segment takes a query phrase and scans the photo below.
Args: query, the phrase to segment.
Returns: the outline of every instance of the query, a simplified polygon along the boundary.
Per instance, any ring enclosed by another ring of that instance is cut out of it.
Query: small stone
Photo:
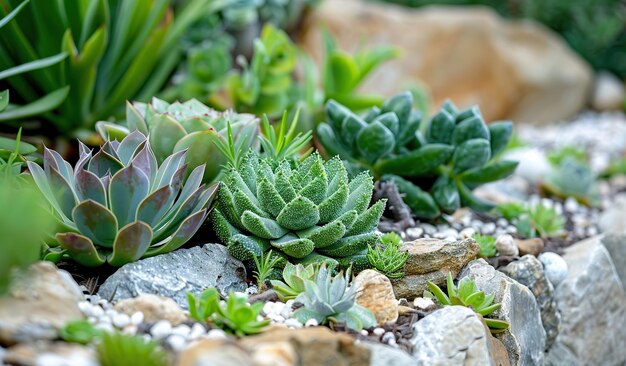
[[[367,330],[363,329],[362,329],[360,333],[362,333],[360,334],[366,337],[370,334],[369,333]]]
[[[540,238],[534,238],[530,239],[521,240],[519,239],[515,240],[517,246],[519,250],[519,255],[522,256],[528,254],[533,255],[537,257],[544,249],[544,241]]]
[[[354,280],[352,284],[356,289],[356,303],[370,310],[374,315],[378,324],[392,323],[396,321],[398,316],[397,302],[394,293],[393,287],[389,279],[382,274],[376,271],[367,269],[361,272]]]
[[[307,320],[304,325],[306,326],[304,327],[315,327],[319,325],[319,322],[315,319],[312,318],[312,319]]]
[[[223,330],[219,329],[213,329],[209,330],[206,336],[207,339],[212,339],[217,340],[222,339],[226,339],[228,338],[227,335]]]
[[[387,333],[384,333],[381,339],[381,342],[383,343],[387,343],[389,344],[392,340],[395,344],[395,338],[394,334],[390,332],[385,332]]]
[[[93,305],[91,309],[91,316],[93,316],[99,318],[105,315],[104,309],[97,305]]]
[[[419,238],[424,234],[424,230],[422,228],[418,227],[414,227],[406,230],[406,236],[407,234],[410,238],[415,239]]]
[[[385,334],[385,330],[382,328],[378,327],[373,329],[372,333],[377,336],[383,336],[381,335]]]
[[[515,257],[519,255],[519,250],[516,244],[514,238],[510,235],[506,234],[504,235],[498,236],[495,243],[495,247],[498,253],[503,256],[510,256]]]
[[[112,324],[116,327],[121,329],[130,324],[130,318],[127,314],[121,313],[116,313],[111,317],[112,323]]]
[[[303,326],[303,324],[296,319],[290,318],[285,320],[284,324],[291,328],[302,328]]]
[[[509,224],[507,220],[503,218],[499,218],[496,222],[497,226],[501,228],[504,228]]]
[[[464,229],[459,233],[461,239],[463,240],[471,238],[476,234],[476,230],[470,227],[468,227]]]
[[[496,224],[492,222],[487,222],[489,223],[485,223],[482,228],[482,234],[485,235],[489,235],[494,233],[496,228]]]
[[[577,211],[579,207],[579,205],[576,199],[570,197],[566,199],[564,207],[566,211],[572,213]]]
[[[187,337],[190,333],[191,330],[189,326],[185,324],[181,324],[172,328],[171,334],[178,335],[185,337]]]
[[[568,267],[566,261],[559,255],[555,253],[551,252],[544,252],[539,255],[538,259],[543,265],[546,278],[551,282],[554,287],[558,286],[567,276],[568,271]]]
[[[202,335],[206,334],[206,331],[205,327],[198,323],[194,323],[191,327],[188,337],[189,340],[195,340],[201,337]]]
[[[603,111],[622,110],[626,96],[626,91],[623,80],[621,80],[612,73],[604,71],[601,71],[596,74],[591,101],[591,106],[598,111]]]
[[[433,300],[429,298],[428,298],[419,297],[415,298],[413,303],[416,308],[423,310],[429,309],[435,307],[435,304]]]
[[[137,325],[141,324],[144,320],[144,315],[142,312],[138,311],[131,315],[130,320],[131,324],[136,325]]]
[[[83,314],[87,316],[91,316],[92,304],[87,301],[80,301],[78,304],[79,309],[83,312]]]
[[[162,320],[155,323],[150,330],[150,333],[154,339],[161,339],[171,334],[172,328],[171,323],[166,320]]]
[[[115,330],[112,324],[110,323],[102,322],[95,324],[94,328],[100,330],[111,333],[115,331]]]
[[[186,345],[186,340],[184,336],[176,334],[173,334],[166,339],[165,343],[175,351],[179,351],[183,349]]]
[[[143,313],[145,322],[150,323],[162,320],[166,320],[175,325],[182,323],[187,319],[185,312],[171,299],[149,294],[143,294],[131,299],[120,300],[116,303],[114,309],[120,312],[128,315],[132,315],[137,312]]]

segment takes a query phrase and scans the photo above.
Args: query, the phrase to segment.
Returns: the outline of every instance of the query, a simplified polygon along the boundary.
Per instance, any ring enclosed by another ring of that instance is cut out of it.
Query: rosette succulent
[[[380,107],[373,107],[361,117],[337,102],[329,101],[326,107],[326,123],[322,123],[317,130],[319,139],[328,154],[341,156],[355,171],[370,170],[377,179],[394,181],[416,216],[430,219],[438,217],[442,212],[451,213],[463,205],[477,210],[487,210],[493,207],[490,203],[482,200],[472,194],[472,189],[482,184],[501,179],[511,174],[518,162],[494,159],[506,146],[512,132],[512,123],[507,121],[496,122],[486,125],[478,108],[474,107],[460,112],[449,100],[423,127],[421,113],[412,110],[413,99],[411,93],[406,92],[387,99]]]
[[[271,249],[287,260],[281,261],[281,267],[289,260],[307,263],[325,261],[338,262],[343,266],[349,266],[355,261],[367,261],[366,254],[368,245],[373,244],[378,236],[374,232],[385,206],[385,201],[381,200],[368,208],[372,194],[373,180],[366,171],[350,181],[346,170],[340,159],[336,158],[324,162],[319,154],[312,154],[301,163],[292,165],[286,160],[275,164],[273,159],[262,159],[252,151],[245,156],[237,169],[231,167],[225,174],[220,190],[217,207],[212,213],[212,219],[217,236],[228,246],[230,254],[241,260],[249,260]]]
[[[54,240],[50,238],[46,244],[59,250],[51,250],[57,255],[66,254],[82,265],[97,266],[107,262],[111,265],[118,266],[143,258],[169,252],[178,248],[189,240],[205,220],[209,206],[217,190],[217,185],[207,187],[201,184],[204,166],[199,166],[192,171],[184,185],[182,183],[187,166],[184,162],[186,151],[180,151],[168,157],[159,165],[147,138],[140,131],[135,131],[120,141],[107,141],[95,155],[81,142],[79,160],[74,168],[56,152],[48,149],[44,149],[44,167],[28,161],[28,166],[36,184],[47,200],[59,222]]]
[[[218,175],[226,160],[214,143],[214,138],[225,134],[229,121],[236,144],[246,150],[252,146],[259,129],[259,119],[250,114],[239,114],[232,111],[220,112],[210,108],[195,99],[182,103],[177,102],[170,104],[154,97],[149,104],[137,102],[127,103],[126,114],[126,127],[109,122],[97,122],[97,130],[104,139],[122,139],[132,131],[137,130],[147,136],[158,163],[162,163],[167,157],[176,152],[187,150],[186,159],[188,166],[187,174],[200,165],[205,164],[204,182],[212,182]]]

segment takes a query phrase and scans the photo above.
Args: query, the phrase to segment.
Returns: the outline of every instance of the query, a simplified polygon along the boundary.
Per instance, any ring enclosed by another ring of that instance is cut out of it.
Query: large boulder
[[[546,339],[546,334],[541,321],[540,309],[532,292],[525,286],[496,270],[483,259],[478,259],[469,263],[459,276],[460,278],[468,276],[474,280],[478,288],[486,293],[495,295],[494,303],[500,303],[502,307],[491,314],[496,318],[507,321],[510,325],[506,331],[497,335],[507,348],[511,365],[542,365],[544,360],[544,351]]]
[[[320,5],[305,22],[301,43],[319,63],[323,57],[322,31],[326,26],[336,38],[338,46],[347,50],[353,50],[358,46],[395,45],[403,51],[403,57],[387,63],[368,78],[361,90],[367,92],[388,95],[397,93],[408,84],[422,82],[428,86],[435,104],[439,105],[448,97],[462,107],[478,103],[487,120],[506,119],[543,123],[567,119],[585,107],[592,84],[591,68],[557,35],[536,22],[505,20],[487,7],[468,7],[434,6],[414,9],[362,0],[327,0]]]
[[[542,263],[535,257],[531,255],[526,255],[521,258],[499,269],[504,273],[521,284],[528,287],[535,297],[541,313],[541,319],[543,327],[546,333],[546,349],[551,346],[558,334],[561,318],[560,314],[557,310],[556,302],[553,297],[554,293],[554,289],[552,285],[545,275]]]
[[[14,279],[7,295],[0,297],[0,345],[11,345],[16,343],[31,342],[38,340],[51,340],[57,338],[59,329],[68,322],[83,319],[84,317],[77,303],[83,299],[83,294],[68,272],[57,269],[55,265],[49,262],[38,262],[30,267]]]
[[[397,298],[404,298],[411,299],[422,296],[423,292],[428,289],[427,282],[430,281],[438,285],[444,285],[449,271],[454,278],[467,263],[477,255],[480,249],[479,245],[472,239],[468,239],[455,242],[449,242],[444,240],[431,238],[424,238],[404,243],[401,249],[409,253],[404,270],[405,276],[401,279],[392,281],[394,291]]]
[[[602,243],[602,237],[594,237],[568,247],[563,256],[570,268],[567,277],[556,289],[557,305],[562,317],[561,330],[547,356],[547,365],[562,365],[564,359],[571,365],[624,365],[626,361],[626,308],[626,293],[608,251]]]
[[[434,312],[415,324],[413,336],[410,341],[413,347],[413,356],[417,365],[495,365],[508,364],[507,360],[503,363],[493,358],[491,354],[498,354],[497,350],[492,350],[491,335],[479,315],[469,308],[460,306],[449,306]]]
[[[123,266],[103,283],[97,294],[106,299],[119,300],[137,297],[141,294],[152,294],[171,298],[182,308],[187,309],[187,291],[197,295],[207,288],[215,287],[223,296],[227,296],[230,291],[246,291],[246,272],[242,262],[229,255],[226,247],[218,244],[207,244],[202,247],[194,247],[187,249],[183,249],[130,263]]]

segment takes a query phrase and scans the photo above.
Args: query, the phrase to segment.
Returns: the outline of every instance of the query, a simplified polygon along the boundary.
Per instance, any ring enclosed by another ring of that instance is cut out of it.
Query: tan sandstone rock
[[[142,294],[134,298],[121,300],[116,303],[114,307],[118,312],[125,313],[130,316],[136,312],[142,312],[144,315],[144,322],[156,322],[160,320],[167,320],[173,325],[177,325],[185,321],[187,317],[185,313],[176,302],[169,298],[150,294]]]
[[[356,303],[372,311],[376,318],[377,324],[394,323],[398,318],[398,307],[391,282],[385,275],[373,270],[364,270],[357,275],[352,284],[357,290]]]

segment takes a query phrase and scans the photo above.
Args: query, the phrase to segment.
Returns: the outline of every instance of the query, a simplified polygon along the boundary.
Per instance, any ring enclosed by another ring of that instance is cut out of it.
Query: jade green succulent
[[[198,166],[192,172],[183,186],[182,182],[187,167],[184,162],[186,150],[177,152],[158,164],[149,142],[141,132],[135,131],[120,141],[107,141],[95,155],[81,142],[79,159],[74,168],[56,152],[48,149],[44,149],[44,167],[28,161],[29,169],[37,185],[47,200],[58,221],[55,238],[47,241],[48,245],[60,250],[48,253],[57,257],[66,254],[82,265],[97,266],[107,262],[116,267],[139,259],[172,251],[186,243],[200,227],[206,218],[208,209],[218,187],[201,185],[204,166]]]
[[[564,216],[556,211],[555,207],[550,207],[542,203],[538,203],[530,206],[526,206],[526,210],[514,222],[519,234],[527,238],[541,237],[543,238],[560,236],[565,232],[564,228],[566,221]]]
[[[120,140],[136,129],[147,136],[158,163],[162,163],[170,155],[180,151],[187,150],[186,159],[188,166],[187,174],[200,165],[206,164],[203,182],[212,182],[218,175],[226,160],[214,143],[214,137],[223,138],[227,130],[227,124],[230,123],[236,144],[246,150],[254,144],[259,128],[259,119],[249,114],[239,114],[232,111],[220,112],[210,108],[194,99],[181,103],[177,102],[170,104],[154,97],[149,104],[136,102],[132,104],[127,103],[125,127],[109,122],[98,122],[96,127],[101,136],[105,139],[116,139]]]
[[[336,323],[345,323],[346,327],[358,331],[376,325],[376,320],[372,312],[356,303],[356,288],[352,286],[348,287],[350,275],[348,271],[345,275],[341,272],[333,277],[331,272],[323,263],[315,275],[315,280],[304,280],[304,291],[296,297],[296,301],[304,305],[293,313],[293,317],[304,324],[311,319],[315,319],[319,324]]]
[[[375,270],[385,275],[390,279],[401,279],[404,275],[404,266],[409,256],[408,252],[399,250],[402,245],[402,238],[397,234],[393,232],[382,235],[379,239],[377,245],[369,247],[367,254],[368,261]]]
[[[272,287],[281,301],[285,302],[286,300],[294,299],[305,290],[304,285],[305,281],[309,280],[313,280],[316,274],[316,264],[310,264],[306,266],[300,264],[295,264],[287,263],[284,268],[282,274],[283,281],[277,280],[271,280]]]
[[[269,324],[269,320],[257,320],[263,308],[263,302],[257,302],[249,305],[247,296],[244,294],[231,292],[225,302],[220,302],[220,296],[218,292],[215,288],[206,289],[197,299],[193,294],[187,293],[190,317],[201,322],[208,322],[228,332],[236,335],[240,337],[247,335],[261,333]]]
[[[488,126],[484,121],[478,108],[474,107],[460,112],[450,101],[445,102],[439,111],[423,126],[421,113],[412,110],[413,96],[409,91],[387,99],[380,108],[373,107],[361,117],[335,101],[329,101],[326,106],[326,123],[322,123],[317,129],[318,137],[328,155],[338,155],[350,165],[353,171],[370,170],[377,179],[394,181],[405,198],[406,202],[417,217],[431,219],[438,217],[442,212],[450,213],[463,206],[482,211],[490,209],[493,205],[473,195],[472,190],[482,184],[501,179],[511,174],[518,162],[494,159],[506,146],[512,131],[512,122],[493,122]]]
[[[472,237],[479,245],[480,248],[478,256],[484,258],[496,257],[497,251],[495,245],[496,240],[493,236],[476,234]]]
[[[346,170],[340,159],[336,158],[324,162],[319,154],[312,154],[300,163],[292,162],[294,166],[287,160],[277,164],[271,159],[262,159],[251,150],[245,157],[237,169],[230,167],[221,183],[217,207],[211,214],[215,232],[222,241],[227,244],[230,254],[241,260],[249,260],[271,249],[287,259],[304,263],[323,261],[339,262],[341,266],[350,266],[353,261],[362,260],[369,245],[375,242],[378,235],[374,232],[387,201],[381,200],[368,208],[372,194],[373,180],[366,171],[350,181]]]
[[[447,283],[447,295],[436,285],[428,280],[427,284],[431,292],[425,291],[425,297],[436,298],[443,306],[457,305],[469,307],[482,316],[487,316],[500,308],[500,304],[493,304],[495,296],[492,294],[487,296],[483,291],[479,291],[474,282],[470,277],[466,276],[459,281],[458,288],[454,285],[452,276],[448,272]],[[510,326],[507,322],[496,319],[483,318],[492,333],[500,333],[506,330]]]

